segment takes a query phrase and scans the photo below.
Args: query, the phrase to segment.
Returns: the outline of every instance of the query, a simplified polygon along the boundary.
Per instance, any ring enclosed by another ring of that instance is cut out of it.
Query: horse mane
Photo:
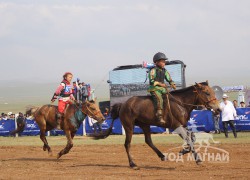
[[[188,91],[190,91],[188,90],[195,88],[193,87],[197,85],[191,85],[191,86],[181,89],[180,89],[173,91],[169,92],[172,94],[178,93],[182,93]],[[200,82],[202,83],[197,83],[203,85],[208,86],[208,83],[206,82]]]

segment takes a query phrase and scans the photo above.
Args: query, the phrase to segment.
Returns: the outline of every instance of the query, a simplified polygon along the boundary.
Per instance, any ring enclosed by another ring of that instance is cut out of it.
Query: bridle
[[[178,100],[167,90],[167,94],[168,94],[177,102],[182,105],[184,105],[196,107],[204,107],[204,105],[207,109],[209,106],[208,104],[213,101],[218,100],[215,98],[209,100],[205,100],[201,95],[201,94],[195,85],[193,85],[193,86],[195,90],[193,92],[197,93],[196,97],[195,98],[197,102],[198,98],[199,98],[203,101],[205,105],[201,104],[199,104],[195,105],[195,104],[184,103]]]
[[[217,100],[216,97],[209,100],[205,100],[201,95],[201,93],[200,93],[195,85],[193,85],[193,86],[195,90],[192,92],[196,92],[197,94],[196,99],[197,101],[199,97],[204,103],[206,108],[209,108],[209,103],[213,101]],[[203,91],[205,90],[200,90]]]
[[[85,109],[84,107],[84,112],[81,108],[81,110],[85,115],[86,113],[89,117],[93,118],[97,116],[100,112],[100,110],[95,112],[93,112],[87,105],[87,103],[84,103]]]

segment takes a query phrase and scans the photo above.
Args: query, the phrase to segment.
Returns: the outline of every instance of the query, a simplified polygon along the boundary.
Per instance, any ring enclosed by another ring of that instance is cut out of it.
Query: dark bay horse
[[[80,125],[87,115],[92,118],[96,119],[98,122],[102,123],[105,119],[100,110],[98,106],[93,102],[86,101],[79,106],[75,104],[69,104],[65,111],[64,119],[61,125],[63,131],[64,131],[67,138],[67,143],[66,147],[59,152],[57,156],[57,158],[59,158],[63,155],[68,153],[73,146],[73,141],[72,141]],[[47,150],[50,155],[52,155],[52,151],[49,145],[48,144],[46,137],[46,132],[56,128],[57,125],[56,120],[57,106],[51,105],[45,105],[39,108],[31,108],[27,109],[26,114],[33,116],[38,125],[40,129],[40,138],[43,142],[44,143],[43,150],[45,151]],[[83,115],[79,115],[79,113],[81,114]]]
[[[163,153],[158,150],[152,142],[151,138],[150,125],[160,126],[161,127],[174,129],[176,133],[179,132],[180,137],[184,139],[188,143],[188,148],[180,151],[181,156],[182,155],[192,151],[197,164],[199,164],[202,162],[194,148],[194,142],[193,142],[189,132],[186,130],[188,120],[190,119],[190,114],[193,109],[198,106],[201,105],[214,110],[218,114],[220,111],[219,107],[219,103],[215,96],[214,92],[208,84],[208,82],[202,82],[186,88],[170,92],[164,99],[164,116],[165,124],[159,124],[156,118],[156,111],[155,111],[152,99],[150,96],[136,96],[132,97],[122,104],[115,104],[111,111],[111,116],[113,120],[111,126],[106,133],[100,134],[96,134],[94,137],[98,139],[101,138],[106,138],[112,132],[112,128],[114,120],[119,117],[124,128],[126,135],[125,144],[124,144],[127,154],[129,162],[129,166],[134,169],[139,169],[133,161],[132,157],[130,153],[130,145],[133,133],[134,126],[137,125],[142,129],[145,136],[145,141],[155,152],[161,159],[163,161],[167,160]]]

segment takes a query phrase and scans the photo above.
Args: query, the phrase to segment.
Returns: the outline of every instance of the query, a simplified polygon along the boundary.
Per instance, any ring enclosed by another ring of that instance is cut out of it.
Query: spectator
[[[9,119],[14,120],[15,120],[15,114],[11,114],[9,117]]]
[[[109,108],[105,108],[105,112],[103,114],[106,119],[109,115]]]
[[[8,120],[8,115],[6,114],[4,114],[2,118],[2,120]]]
[[[228,123],[233,131],[234,137],[237,138],[237,135],[236,130],[234,124],[234,120],[237,115],[236,113],[236,109],[234,107],[232,102],[228,100],[228,96],[225,94],[223,94],[223,100],[220,104],[220,108],[222,111],[221,116],[222,114],[222,119],[223,127],[226,139],[227,137],[228,139]]]
[[[94,133],[98,132],[102,132],[102,130],[101,123],[100,123],[96,120],[92,118],[89,117],[88,120],[89,118],[89,124],[93,129],[94,127]]]
[[[220,132],[219,123],[220,116],[219,115],[215,115],[215,113],[212,108],[211,112],[212,111],[214,126],[216,135],[217,134],[218,134],[222,133]]]
[[[73,85],[73,95],[75,99],[76,101],[77,99],[77,94],[78,88],[76,82],[74,80]]]
[[[79,83],[78,86],[78,90],[77,95],[78,103],[81,103],[82,101],[82,83]]]
[[[18,132],[18,135],[21,136],[21,133],[24,131],[25,127],[25,115],[24,117],[23,113],[19,112],[18,116],[17,117],[16,124],[17,122],[17,130],[11,132],[10,134],[13,135],[17,132]]]
[[[246,107],[245,102],[241,101],[240,104],[240,108],[245,108]]]
[[[250,100],[249,103],[247,107],[250,107]]]
[[[1,121],[4,116],[4,113],[1,113],[0,119]]]
[[[82,81],[82,86],[81,90],[82,96],[82,102],[85,102],[88,97],[88,86],[83,82]]]
[[[237,100],[233,100],[233,104],[235,109],[238,107],[238,101]]]

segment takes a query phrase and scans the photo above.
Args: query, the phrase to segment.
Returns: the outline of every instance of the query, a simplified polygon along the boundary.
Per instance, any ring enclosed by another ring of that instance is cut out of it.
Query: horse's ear
[[[206,80],[207,85],[209,85],[208,80]]]
[[[202,85],[200,83],[196,83],[196,85],[198,88],[202,88]]]

